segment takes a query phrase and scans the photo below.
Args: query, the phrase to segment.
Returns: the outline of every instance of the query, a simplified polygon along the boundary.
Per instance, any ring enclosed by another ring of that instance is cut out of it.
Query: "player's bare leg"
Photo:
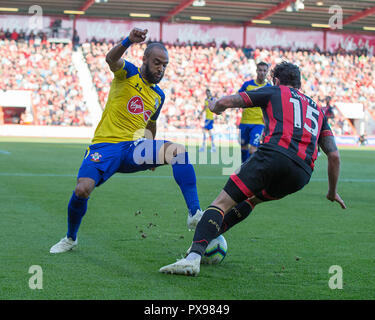
[[[75,195],[81,198],[88,198],[90,194],[91,194],[95,187],[95,182],[93,179],[89,178],[79,178],[77,181],[77,183],[75,189]]]
[[[218,196],[210,205],[218,208],[223,211],[224,214],[228,212],[230,209],[236,205],[236,202],[228,195],[226,191],[222,190]]]
[[[159,161],[162,163],[169,164],[173,164],[174,159],[178,154],[182,154],[186,153],[186,150],[184,146],[180,144],[170,142],[166,142],[159,152]]]

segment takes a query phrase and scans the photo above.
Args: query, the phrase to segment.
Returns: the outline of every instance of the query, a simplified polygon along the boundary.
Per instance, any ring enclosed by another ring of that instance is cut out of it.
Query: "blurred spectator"
[[[60,29],[62,26],[62,21],[61,19],[57,19],[52,22],[51,21],[51,25],[50,27],[52,31],[52,36],[53,38],[57,38],[59,37],[59,33]]]
[[[18,36],[18,41],[25,41],[26,39],[26,33],[22,30],[20,30],[19,37]]]
[[[322,106],[323,112],[324,112],[326,116],[329,121],[333,120],[335,116],[334,111],[334,106],[331,105],[330,100],[331,102],[331,97],[327,96],[329,97],[326,97],[325,102],[326,102],[325,106]]]
[[[19,37],[19,35],[16,30],[17,29],[14,29],[11,35],[10,39],[16,41],[17,41]]]
[[[76,51],[78,46],[79,46],[80,38],[77,32],[77,30],[74,30],[73,39],[72,38],[73,43],[73,47],[74,51]]]
[[[32,30],[27,37],[27,39],[29,42],[33,42],[35,39],[35,35]]]
[[[10,39],[12,34],[11,33],[8,28],[5,32],[5,39]]]

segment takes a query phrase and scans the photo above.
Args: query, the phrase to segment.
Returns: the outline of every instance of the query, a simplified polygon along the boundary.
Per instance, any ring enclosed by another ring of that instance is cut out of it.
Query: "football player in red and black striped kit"
[[[317,155],[318,144],[328,157],[328,188],[327,199],[339,203],[342,208],[346,208],[345,203],[337,192],[337,186],[340,169],[340,157],[333,134],[321,109],[310,97],[306,96],[299,91],[301,84],[301,74],[297,66],[287,62],[277,64],[272,73],[274,86],[261,88],[253,91],[246,91],[235,95],[227,96],[211,103],[209,107],[214,113],[219,114],[229,108],[258,106],[262,108],[265,122],[265,135],[264,142],[249,160],[245,162],[230,178],[219,195],[206,210],[197,226],[190,251],[186,258],[161,268],[159,272],[175,274],[194,275],[199,274],[201,257],[210,241],[247,217],[257,204],[267,201],[280,199],[301,189],[309,182]]]

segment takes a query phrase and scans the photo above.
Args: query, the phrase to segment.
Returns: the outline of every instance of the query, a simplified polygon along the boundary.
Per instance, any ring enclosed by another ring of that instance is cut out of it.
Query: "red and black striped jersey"
[[[283,153],[304,168],[307,172],[311,174],[314,167],[314,162],[317,157],[319,139],[324,136],[333,135],[326,118],[320,107],[309,97],[303,94],[296,89],[281,85],[279,86],[263,87],[254,91],[241,92],[240,95],[244,99],[246,107],[257,106],[262,108],[265,124],[264,141],[260,148],[271,149]]]

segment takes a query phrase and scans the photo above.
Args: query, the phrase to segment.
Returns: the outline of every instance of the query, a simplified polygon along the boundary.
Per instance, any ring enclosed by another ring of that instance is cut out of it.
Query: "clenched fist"
[[[145,41],[148,30],[147,29],[143,29],[136,28],[132,29],[129,35],[129,40],[133,43],[139,43]]]

